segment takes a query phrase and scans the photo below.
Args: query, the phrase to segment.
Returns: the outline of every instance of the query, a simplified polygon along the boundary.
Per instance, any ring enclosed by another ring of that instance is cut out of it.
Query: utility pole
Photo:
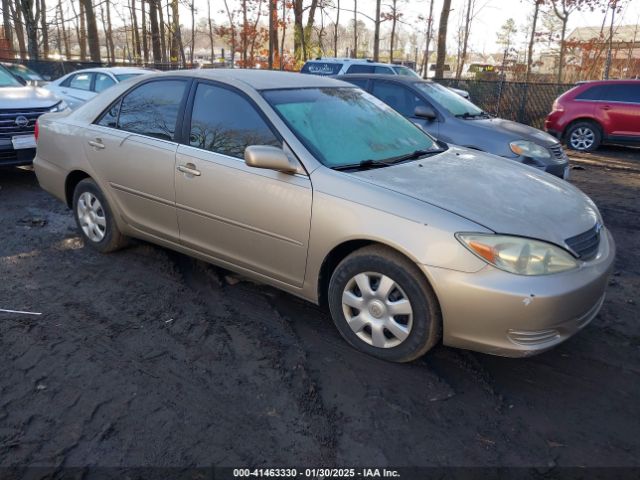
[[[610,25],[609,36],[608,48],[606,61],[604,75],[604,79],[607,80],[609,79],[610,70],[612,61],[612,53],[613,33],[614,19],[617,1],[618,0],[611,0],[610,4],[612,11],[611,21]]]

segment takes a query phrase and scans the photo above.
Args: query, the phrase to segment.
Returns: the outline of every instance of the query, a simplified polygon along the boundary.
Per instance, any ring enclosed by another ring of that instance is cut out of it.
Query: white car
[[[86,101],[91,99],[101,92],[129,78],[149,73],[150,71],[145,69],[134,67],[112,67],[108,68],[94,68],[75,71],[47,84],[45,88],[53,92],[59,98],[64,100],[71,109],[75,109]]]

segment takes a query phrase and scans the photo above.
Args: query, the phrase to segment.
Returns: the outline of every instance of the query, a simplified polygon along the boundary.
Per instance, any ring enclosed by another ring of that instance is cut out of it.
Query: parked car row
[[[501,133],[495,148],[509,148],[514,155],[541,159],[554,145],[546,134],[489,118],[466,100],[430,83],[370,75],[342,80],[315,75],[255,70],[193,70],[150,74],[117,84],[75,109],[46,114],[38,119],[35,171],[41,186],[71,208],[85,244],[105,253],[126,246],[128,236],[147,240],[229,269],[327,307],[336,326],[346,341],[361,351],[386,360],[404,362],[421,356],[438,343],[500,355],[526,356],[552,348],[586,326],[600,311],[615,253],[614,242],[594,202],[572,185],[538,169],[480,151],[479,143],[460,146],[435,139],[456,126],[474,131],[472,138]],[[431,121],[444,128],[430,136]],[[363,89],[349,82],[367,81]]]

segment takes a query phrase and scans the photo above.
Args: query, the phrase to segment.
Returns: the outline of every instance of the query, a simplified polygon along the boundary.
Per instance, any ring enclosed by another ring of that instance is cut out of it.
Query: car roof
[[[125,74],[140,73],[148,73],[151,71],[140,67],[96,67],[92,68],[77,70],[69,73],[71,74],[80,73],[89,73],[93,72],[100,73]]]
[[[611,79],[607,80],[590,80],[578,81],[575,86],[586,85],[596,85],[619,84],[635,84],[640,83],[640,79]]]
[[[182,76],[223,81],[227,83],[241,82],[246,85],[256,90],[303,88],[342,87],[352,87],[353,85],[334,79],[316,75],[304,74],[296,72],[270,71],[268,70],[236,69],[215,69],[180,70],[157,73],[153,74],[158,77],[167,76]]]
[[[411,76],[398,75],[378,74],[365,74],[346,74],[338,75],[333,78],[342,79],[348,81],[349,78],[358,79],[356,78],[365,79],[378,79],[408,84],[421,83],[434,83],[430,80]]]
[[[308,60],[306,63],[344,63],[359,64],[376,66],[395,67],[401,67],[410,68],[402,65],[378,62],[367,59],[340,58],[317,58]]]

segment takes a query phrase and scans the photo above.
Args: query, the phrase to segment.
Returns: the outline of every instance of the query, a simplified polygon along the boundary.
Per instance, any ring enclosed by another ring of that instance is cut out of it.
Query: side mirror
[[[244,156],[246,165],[256,168],[269,169],[279,171],[286,173],[294,173],[298,171],[297,166],[293,163],[282,149],[277,147],[262,145],[252,145],[245,148]]]
[[[432,108],[427,106],[422,105],[416,107],[414,112],[414,116],[419,118],[423,118],[429,120],[433,120],[437,118],[437,116],[435,112]]]

